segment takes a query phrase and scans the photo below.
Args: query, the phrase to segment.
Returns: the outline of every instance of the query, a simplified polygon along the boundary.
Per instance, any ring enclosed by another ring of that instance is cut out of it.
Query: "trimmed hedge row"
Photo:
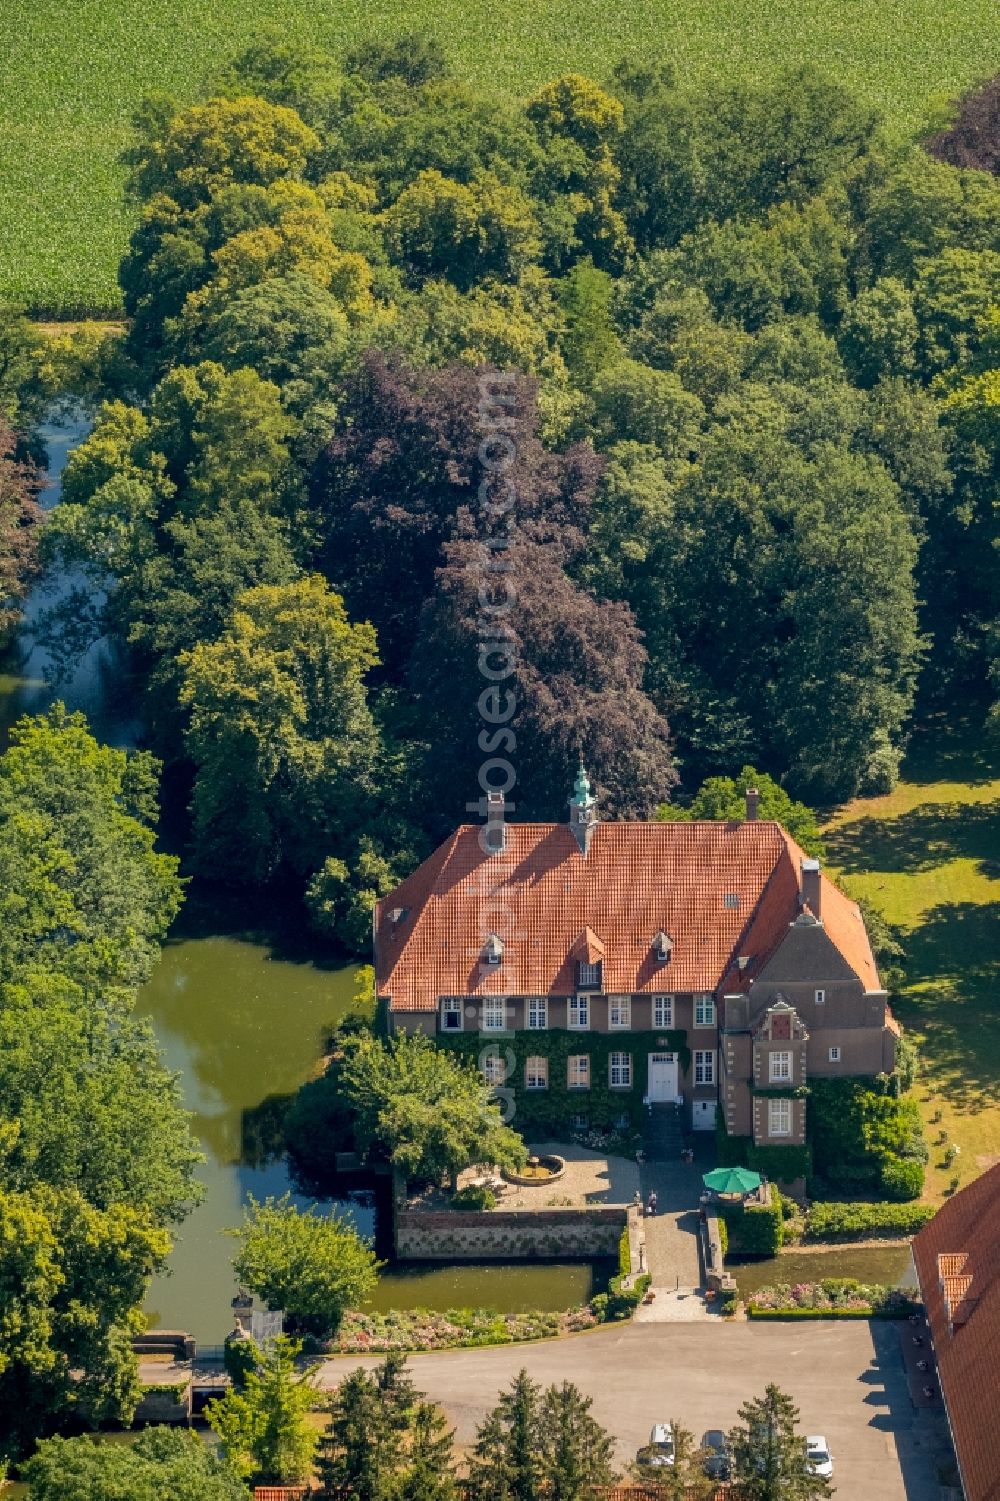
[[[913,1203],[821,1203],[810,1205],[805,1221],[804,1239],[812,1241],[909,1236],[915,1234],[932,1218],[935,1211],[932,1206]]]
[[[730,1254],[770,1256],[776,1254],[782,1243],[782,1214],[777,1195],[772,1195],[772,1202],[768,1204],[720,1203],[716,1206],[721,1220],[725,1223],[727,1234],[727,1249]]]
[[[746,1309],[748,1318],[756,1320],[790,1320],[847,1319],[898,1318],[906,1315],[890,1313],[877,1313],[871,1309],[848,1308],[844,1309],[834,1309],[796,1308],[783,1309],[761,1308],[751,1302]]]
[[[746,1165],[769,1179],[792,1182],[796,1179],[809,1177],[812,1166],[811,1146],[807,1143],[799,1145],[749,1145]]]

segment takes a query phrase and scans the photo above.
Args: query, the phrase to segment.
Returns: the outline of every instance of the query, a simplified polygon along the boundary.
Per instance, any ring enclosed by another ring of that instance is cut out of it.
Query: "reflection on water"
[[[156,1279],[147,1304],[159,1326],[185,1329],[202,1342],[219,1343],[229,1329],[229,1306],[234,1290],[230,1266],[233,1244],[224,1232],[238,1224],[248,1197],[281,1196],[289,1186],[284,1162],[269,1160],[258,1129],[251,1132],[244,1152],[245,1118],[259,1125],[263,1101],[280,1105],[309,1075],[320,1055],[324,1035],[348,1008],[355,989],[354,965],[332,970],[275,956],[268,944],[246,938],[219,935],[170,941],[153,976],[141,993],[139,1008],[151,1018],[169,1067],[181,1075],[185,1101],[193,1116],[193,1127],[207,1159],[198,1174],[206,1190],[205,1200],[180,1228],[168,1275]],[[374,1232],[374,1209],[368,1196],[345,1201],[343,1207],[365,1235]]]
[[[855,1278],[868,1284],[906,1285],[912,1276],[912,1262],[908,1246],[891,1245],[854,1249],[833,1247],[811,1252],[790,1251],[774,1257],[742,1263],[727,1260],[727,1268],[736,1279],[740,1296],[744,1299],[764,1286],[816,1282],[829,1278]]]
[[[42,578],[25,599],[22,620],[15,639],[6,651],[0,676],[0,734],[23,714],[42,712],[55,697],[63,699],[69,708],[84,710],[96,735],[104,742],[121,746],[135,744],[140,733],[119,653],[106,639],[91,645],[66,681],[54,682],[50,656],[34,637],[41,615],[82,588],[93,602],[94,591],[82,575],[64,572]],[[79,409],[68,412],[64,420],[44,422],[38,430],[48,458],[46,481],[40,499],[45,510],[51,510],[60,500],[62,475],[69,451],[86,437],[92,423],[89,414]]]
[[[381,1311],[419,1307],[440,1311],[464,1308],[489,1307],[506,1312],[559,1311],[587,1301],[598,1292],[605,1290],[613,1265],[562,1262],[543,1264],[394,1264],[381,1278],[368,1307]]]

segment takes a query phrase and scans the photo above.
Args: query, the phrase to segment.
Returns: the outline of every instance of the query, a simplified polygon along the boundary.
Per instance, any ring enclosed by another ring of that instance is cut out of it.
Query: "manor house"
[[[576,1126],[588,1124],[588,1094],[609,1090],[634,1112],[639,1101],[680,1103],[688,1129],[712,1130],[719,1114],[728,1132],[766,1146],[804,1141],[808,1081],[815,1076],[873,1076],[893,1069],[897,1033],[859,909],[777,823],[757,817],[758,794],[747,790],[745,818],[731,822],[602,822],[587,778],[581,769],[565,823],[506,823],[500,798],[493,797],[489,827],[461,826],[375,909],[374,934],[377,991],[391,1031],[431,1033],[442,1040],[469,1032],[493,1041],[517,1035],[518,1078],[508,1078],[504,1046],[484,1047],[482,1065],[492,1083],[526,1091],[566,1091],[574,1096]]]

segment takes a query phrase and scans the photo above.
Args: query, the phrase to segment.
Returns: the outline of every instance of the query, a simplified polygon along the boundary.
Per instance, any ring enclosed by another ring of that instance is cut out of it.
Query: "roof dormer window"
[[[582,989],[595,989],[600,987],[602,974],[602,961],[598,960],[594,962],[578,961],[578,986]]]
[[[484,946],[483,955],[484,962],[491,967],[499,966],[502,962],[504,951],[503,941],[495,933],[491,933]]]
[[[653,950],[658,963],[667,963],[671,959],[673,946],[671,938],[661,929],[655,935],[653,941]]]

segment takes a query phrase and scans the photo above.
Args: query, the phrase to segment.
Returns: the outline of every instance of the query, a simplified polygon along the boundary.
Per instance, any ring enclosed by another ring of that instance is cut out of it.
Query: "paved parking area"
[[[522,1365],[543,1385],[570,1379],[594,1399],[593,1415],[618,1438],[619,1461],[624,1465],[647,1439],[653,1422],[677,1420],[699,1435],[708,1427],[731,1427],[741,1402],[773,1381],[792,1396],[799,1408],[803,1431],[825,1433],[832,1451],[837,1493],[847,1501],[941,1501],[936,1465],[945,1441],[939,1416],[915,1411],[908,1396],[895,1327],[891,1324],[811,1321],[802,1323],[634,1324],[606,1328],[590,1334],[529,1345],[437,1353],[411,1357],[410,1366],[417,1385],[445,1409],[462,1445],[472,1443],[478,1423]],[[348,1369],[373,1362],[345,1358],[322,1366],[321,1384],[334,1386]]]

